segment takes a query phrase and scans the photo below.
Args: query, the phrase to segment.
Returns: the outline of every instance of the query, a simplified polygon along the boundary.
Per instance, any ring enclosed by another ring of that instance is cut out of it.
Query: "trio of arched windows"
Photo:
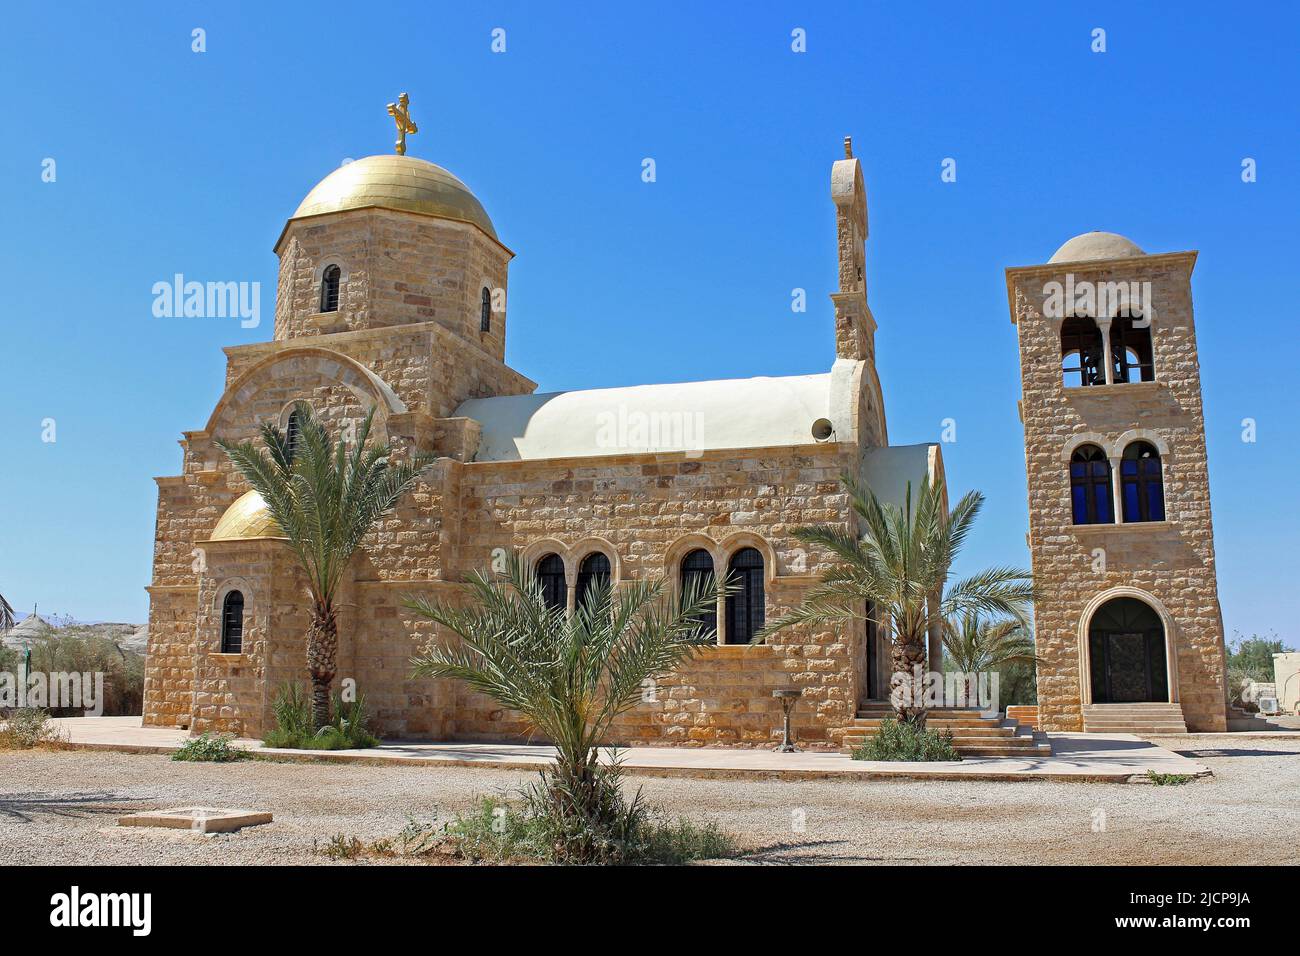
[[[1061,367],[1064,386],[1071,387],[1154,381],[1153,351],[1150,324],[1128,312],[1122,312],[1113,318],[1109,326],[1110,362],[1109,376],[1106,367],[1106,349],[1101,328],[1092,318],[1072,316],[1063,320],[1061,332]]]
[[[765,563],[761,552],[752,547],[744,547],[732,554],[728,563],[728,579],[735,584],[735,592],[727,596],[725,604],[725,639],[727,644],[749,644],[765,624]],[[544,599],[549,607],[562,611],[567,605],[567,589],[563,559],[557,553],[547,553],[534,564],[534,573],[542,589]],[[585,556],[579,566],[575,591],[575,604],[581,604],[597,582],[607,583],[611,577],[610,560],[603,552],[594,551]],[[715,577],[714,559],[706,549],[693,549],[683,557],[678,568],[680,586],[685,589],[694,583],[698,589]],[[716,632],[717,616],[706,612],[697,621],[705,633]]]
[[[1126,447],[1119,462],[1120,482],[1119,510],[1124,524],[1165,520],[1162,465],[1159,452],[1151,443],[1136,440]],[[1086,444],[1075,449],[1070,460],[1070,483],[1073,523],[1077,525],[1110,524],[1115,522],[1116,502],[1114,491],[1113,467],[1104,450],[1096,445]]]

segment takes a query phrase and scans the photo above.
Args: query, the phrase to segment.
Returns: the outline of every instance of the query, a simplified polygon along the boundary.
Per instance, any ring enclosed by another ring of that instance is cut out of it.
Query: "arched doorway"
[[[1116,597],[1101,605],[1093,614],[1088,629],[1089,663],[1092,703],[1170,702],[1165,630],[1160,616],[1148,603],[1132,597]]]

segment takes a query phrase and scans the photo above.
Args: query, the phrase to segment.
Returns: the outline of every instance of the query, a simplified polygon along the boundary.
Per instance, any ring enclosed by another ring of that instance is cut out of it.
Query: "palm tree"
[[[841,479],[849,493],[851,505],[863,528],[861,537],[839,526],[798,527],[792,532],[798,540],[830,550],[839,560],[809,591],[801,605],[768,626],[760,637],[797,625],[816,625],[864,619],[868,602],[874,606],[876,624],[888,623],[892,633],[892,665],[896,674],[913,675],[915,667],[924,667],[928,632],[956,614],[973,611],[1023,618],[1032,596],[1029,572],[1011,567],[995,567],[978,572],[948,587],[946,579],[984,501],[982,494],[971,490],[949,512],[943,481],[923,477],[914,507],[911,482],[907,484],[903,508],[880,502],[869,488],[862,487],[848,474]],[[925,724],[925,709],[918,695],[894,696],[899,719]]]
[[[414,452],[401,462],[390,462],[391,449],[385,443],[367,447],[374,411],[369,411],[357,431],[350,452],[344,440],[332,443],[324,425],[316,419],[308,403],[297,402],[293,414],[300,429],[291,443],[290,437],[272,422],[261,426],[262,445],[216,441],[267,506],[306,575],[312,606],[307,638],[307,664],[313,687],[313,722],[317,730],[330,721],[330,687],[334,677],[338,642],[336,601],[346,568],[365,536],[383,514],[389,511],[436,457]]]
[[[977,612],[967,611],[955,620],[944,621],[943,645],[956,670],[969,674],[977,674],[998,669],[1010,663],[1036,663],[1035,645],[1023,620],[1015,618],[989,620]]]
[[[0,631],[5,631],[13,627],[15,622],[14,613],[12,607],[7,601],[1,593],[0,596]]]
[[[532,570],[513,554],[504,575],[492,576],[477,571],[466,585],[467,602],[450,604],[421,597],[407,600],[405,606],[450,631],[460,641],[447,643],[434,638],[423,654],[412,661],[415,676],[460,679],[521,715],[557,748],[557,762],[542,774],[550,807],[560,819],[607,826],[622,805],[609,776],[598,764],[598,749],[616,718],[640,702],[648,689],[691,657],[698,646],[714,644],[716,637],[700,620],[717,606],[716,584],[691,582],[677,595],[667,595],[663,578],[634,581],[616,588],[608,582],[597,582],[573,613],[549,605]],[[574,859],[590,858],[590,846],[566,851]],[[573,827],[573,833],[591,832],[589,828]]]

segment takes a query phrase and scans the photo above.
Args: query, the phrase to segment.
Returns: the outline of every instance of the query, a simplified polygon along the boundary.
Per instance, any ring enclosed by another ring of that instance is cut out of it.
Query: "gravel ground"
[[[751,852],[744,861],[779,864],[836,863],[881,864],[1045,863],[1050,864],[1300,864],[1300,846],[1289,836],[1300,830],[1300,740],[1163,740],[1158,742],[1209,765],[1216,776],[1180,786],[1094,784],[873,781],[760,781],[630,778],[654,805],[699,821],[714,820]],[[248,762],[221,765],[180,763],[163,756],[84,751],[0,753],[0,859],[17,864],[194,864],[327,863],[312,847],[339,832],[369,840],[395,836],[410,814],[425,821],[465,808],[475,795],[507,790],[531,779],[521,772],[473,768],[430,768]],[[274,823],[233,834],[204,836],[184,831],[116,827],[116,817],[128,811],[188,805],[221,806],[273,811]]]

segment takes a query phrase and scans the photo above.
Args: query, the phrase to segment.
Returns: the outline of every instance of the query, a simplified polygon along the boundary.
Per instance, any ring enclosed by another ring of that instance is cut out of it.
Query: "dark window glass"
[[[339,306],[341,271],[340,267],[336,265],[329,265],[322,274],[320,305],[320,312],[336,312]]]
[[[1147,381],[1154,381],[1153,349],[1150,325],[1126,313],[1115,317],[1110,328],[1111,349],[1113,368],[1113,382],[1120,383]]]
[[[1123,519],[1126,523],[1165,520],[1161,460],[1158,451],[1147,442],[1135,442],[1126,447],[1121,464],[1121,476],[1123,496]]]
[[[221,639],[221,653],[237,654],[242,652],[242,640],[244,605],[244,598],[240,591],[235,590],[228,593],[223,601]]]
[[[557,555],[553,553],[544,556],[537,562],[535,575],[541,585],[545,604],[554,609],[565,610],[567,602],[567,590],[563,560]]]
[[[296,455],[302,436],[302,420],[299,412],[295,410],[289,416],[286,429],[286,440],[289,460],[292,461]]]
[[[878,636],[878,621],[874,602],[868,601],[865,606],[866,619],[865,626],[866,656],[865,678],[866,690],[866,699],[875,699],[877,679],[879,668],[877,640]]]
[[[491,292],[487,287],[483,287],[481,296],[480,331],[485,333],[491,331]]]
[[[1114,519],[1112,503],[1113,499],[1111,466],[1102,449],[1094,445],[1083,445],[1074,451],[1070,464],[1070,479],[1073,523],[1078,525],[1112,523]]]
[[[727,644],[749,644],[765,623],[764,564],[761,553],[753,548],[744,548],[731,557],[727,578],[737,586],[735,593],[729,594],[726,601]]]
[[[593,552],[585,557],[580,564],[575,598],[577,606],[583,604],[589,593],[597,584],[608,585],[611,577],[611,568],[609,560],[603,553]]]
[[[1063,382],[1066,387],[1092,386],[1105,384],[1104,363],[1104,347],[1100,330],[1093,319],[1086,317],[1070,317],[1063,320],[1061,335],[1061,351]]]
[[[711,582],[714,576],[714,567],[712,557],[705,549],[696,549],[686,555],[681,564],[681,583],[683,594],[693,583],[698,590]],[[712,613],[705,612],[696,619],[704,634],[716,634],[716,610]]]

